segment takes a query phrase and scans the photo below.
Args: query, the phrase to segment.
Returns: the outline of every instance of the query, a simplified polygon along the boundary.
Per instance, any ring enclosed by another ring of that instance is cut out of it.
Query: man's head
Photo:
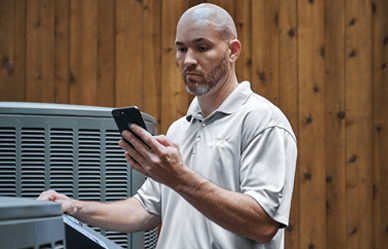
[[[237,32],[232,18],[226,11],[218,6],[211,4],[200,4],[186,11],[182,16],[177,27],[176,45],[177,49],[177,59],[186,87],[190,93],[199,96],[207,93],[221,82],[225,82],[227,78],[234,77],[235,73],[234,64],[241,50],[241,45],[237,38]]]

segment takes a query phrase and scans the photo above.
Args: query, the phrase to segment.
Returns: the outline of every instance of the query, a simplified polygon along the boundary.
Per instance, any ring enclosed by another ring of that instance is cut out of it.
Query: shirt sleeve
[[[241,192],[254,198],[270,217],[271,217],[280,224],[281,228],[288,226],[289,222],[289,218],[296,166],[297,150],[296,142],[294,138],[289,132],[282,128],[276,127],[271,127],[264,130],[250,141],[242,152],[240,170]]]
[[[133,196],[142,204],[142,205],[148,212],[161,216],[161,194],[160,183],[157,182],[149,178],[148,177],[142,186],[139,190],[138,190],[136,195]]]

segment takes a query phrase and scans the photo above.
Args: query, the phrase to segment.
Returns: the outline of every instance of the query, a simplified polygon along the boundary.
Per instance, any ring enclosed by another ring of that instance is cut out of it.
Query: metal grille
[[[100,131],[96,130],[80,130],[78,133],[78,150],[79,160],[78,164],[79,186],[79,194],[78,199],[85,200],[97,201],[102,200],[101,185],[102,181],[101,174],[101,141],[101,136]]]
[[[17,180],[16,179],[17,170],[16,164],[17,164],[16,160],[17,156],[16,149],[16,132],[15,128],[11,127],[0,127],[0,176],[1,174],[0,181],[0,195],[16,197]]]
[[[23,128],[21,132],[21,196],[24,197],[36,198],[38,194],[45,190],[45,132],[43,128]]]
[[[106,186],[106,201],[110,201],[109,202],[126,198],[128,190],[128,179],[130,178],[130,174],[128,166],[126,161],[123,155],[124,151],[118,146],[118,142],[121,138],[118,132],[113,130],[106,131],[105,147],[106,159],[105,166],[106,164],[106,180],[105,178]]]
[[[158,228],[154,228],[153,230],[148,231],[145,233],[144,246],[145,249],[151,249],[155,248],[157,244],[158,234]]]
[[[74,158],[73,154],[74,148],[74,132],[70,129],[61,129],[55,128],[50,130],[50,188],[54,189],[61,193],[73,198],[73,188],[74,176],[73,172]]]

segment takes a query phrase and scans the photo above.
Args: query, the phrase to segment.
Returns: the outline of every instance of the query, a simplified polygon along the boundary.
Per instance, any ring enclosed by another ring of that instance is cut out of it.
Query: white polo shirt
[[[196,98],[192,102],[186,116],[173,123],[168,131],[167,136],[179,144],[183,160],[188,167],[210,181],[225,189],[249,195],[254,198],[266,212],[284,228],[288,225],[295,172],[297,152],[296,139],[288,120],[280,110],[266,99],[252,92],[249,82],[242,82],[227,98],[217,110],[206,118],[202,117],[198,102]],[[233,233],[223,228],[204,216],[172,189],[148,178],[142,187],[135,196],[148,211],[161,216],[163,227],[158,241],[157,248],[177,249],[195,249],[218,248],[226,249],[247,248],[280,249],[284,248],[284,229],[280,229],[270,243],[262,245]]]

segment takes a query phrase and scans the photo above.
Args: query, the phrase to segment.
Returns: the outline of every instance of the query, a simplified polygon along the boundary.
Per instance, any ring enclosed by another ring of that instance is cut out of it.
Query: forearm
[[[134,232],[148,230],[153,228],[159,224],[160,220],[158,216],[148,213],[134,197],[128,199],[111,203],[106,203],[85,201],[73,200],[72,201],[73,210],[69,210],[68,213],[83,222],[93,226],[100,227],[104,229],[123,232]]]
[[[252,197],[239,193],[223,189],[195,173],[188,170],[183,179],[173,188],[192,205],[203,214],[210,219],[226,229],[247,238],[263,243],[268,243],[276,233],[280,225],[266,214],[266,213]]]

